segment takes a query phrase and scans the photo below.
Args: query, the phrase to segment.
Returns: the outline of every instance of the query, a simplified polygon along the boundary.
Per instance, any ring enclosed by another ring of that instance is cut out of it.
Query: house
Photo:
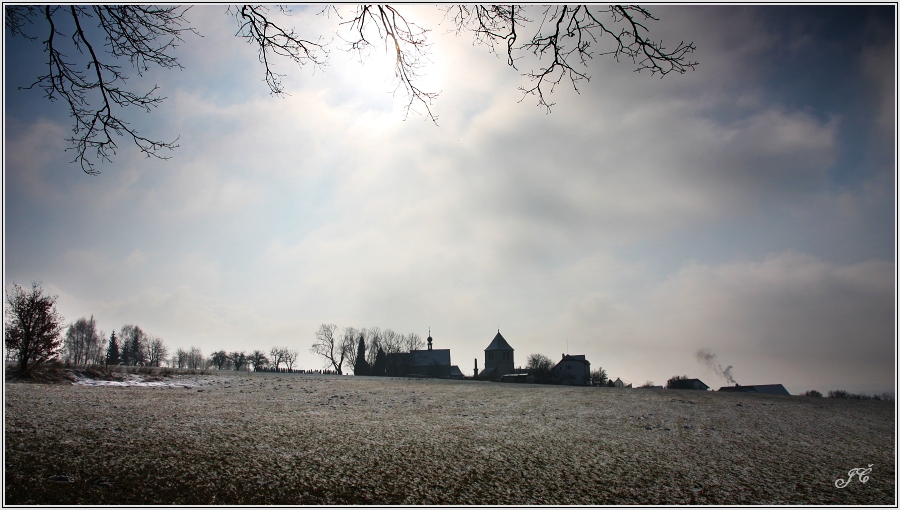
[[[740,392],[759,393],[779,395],[790,395],[790,393],[786,390],[782,384],[776,384],[756,385],[744,386],[736,384],[735,386],[722,387],[717,391],[732,392]]]
[[[498,380],[503,376],[507,374],[512,374],[516,372],[514,362],[514,350],[503,337],[498,329],[498,332],[488,347],[484,350],[485,354],[484,370],[479,374],[475,374],[479,379]]]
[[[590,363],[586,360],[584,355],[569,355],[563,354],[562,358],[552,370],[554,377],[562,384],[587,386],[591,385],[590,370]]]
[[[613,386],[617,388],[632,388],[632,384],[630,383],[626,383],[619,378],[618,378],[613,382]]]
[[[684,389],[699,390],[706,391],[710,387],[698,379],[679,379],[672,382],[668,389]]]

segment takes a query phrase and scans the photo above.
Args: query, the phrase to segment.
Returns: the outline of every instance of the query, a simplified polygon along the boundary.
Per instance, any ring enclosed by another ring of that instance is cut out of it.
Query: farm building
[[[737,385],[734,386],[722,387],[717,391],[732,392],[742,392],[759,393],[781,395],[790,395],[790,393],[786,390],[782,384],[751,385],[747,386]]]
[[[569,355],[563,354],[562,358],[552,370],[555,377],[562,384],[588,386],[591,384],[590,373],[590,362],[586,360],[585,355]]]
[[[619,378],[618,378],[613,382],[613,386],[617,388],[632,388],[632,384],[631,383],[627,383],[623,381]]]
[[[706,391],[710,387],[698,379],[679,379],[672,382],[668,389],[682,389],[701,390]]]

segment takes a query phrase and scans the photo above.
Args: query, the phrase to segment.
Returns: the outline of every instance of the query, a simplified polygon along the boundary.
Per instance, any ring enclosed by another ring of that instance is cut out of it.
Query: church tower
[[[483,374],[493,379],[497,379],[506,374],[511,374],[515,372],[514,355],[514,350],[503,337],[498,330],[498,332],[491,343],[485,350],[485,360]]]

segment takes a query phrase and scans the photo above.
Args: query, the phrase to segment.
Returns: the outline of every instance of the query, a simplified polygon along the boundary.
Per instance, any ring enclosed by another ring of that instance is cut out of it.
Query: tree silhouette
[[[359,338],[356,358],[354,368],[354,375],[358,376],[369,375],[370,369],[369,365],[366,361],[366,347],[364,338],[361,334]]]
[[[106,365],[118,365],[120,361],[120,355],[119,346],[115,332],[114,330],[111,334],[105,359]]]
[[[182,68],[172,50],[189,35],[199,35],[184,16],[190,8],[178,6],[100,5],[44,6],[6,5],[5,24],[8,35],[42,42],[48,70],[23,89],[40,88],[51,101],[62,99],[73,119],[72,136],[67,139],[84,173],[99,174],[94,161],[110,162],[118,148],[116,137],[128,138],[145,156],[168,160],[167,152],[178,148],[178,138],[168,141],[144,137],[125,120],[133,110],[151,111],[166,98],[157,95],[157,85],[148,91],[130,91],[121,63],[127,60],[140,76],[154,67],[166,69]],[[577,92],[578,82],[590,79],[586,65],[595,56],[610,56],[616,60],[629,60],[640,70],[664,76],[673,72],[680,74],[698,65],[687,57],[695,50],[694,44],[681,42],[672,49],[648,38],[647,20],[658,20],[640,6],[559,5],[546,7],[509,5],[445,6],[444,20],[451,23],[456,34],[473,34],[475,44],[488,46],[494,54],[506,56],[506,64],[517,70],[529,54],[537,59],[536,67],[521,73],[531,84],[520,87],[523,97],[536,96],[538,105],[550,111],[548,97],[562,81],[569,81]],[[406,96],[405,115],[423,108],[422,114],[437,124],[431,105],[438,94],[420,88],[420,74],[428,61],[430,30],[417,25],[395,5],[356,5],[345,19],[341,7],[325,7],[320,14],[341,18],[332,41],[324,42],[323,36],[305,37],[283,24],[280,15],[273,16],[266,5],[245,5],[228,7],[226,13],[238,23],[237,35],[256,47],[271,94],[285,94],[280,75],[273,70],[272,60],[277,57],[323,69],[329,57],[327,45],[338,39],[362,59],[378,43],[393,55],[397,90],[402,88]],[[290,14],[290,9],[279,7],[280,14]],[[533,34],[519,43],[521,33]]]
[[[18,361],[19,373],[24,376],[28,376],[33,368],[45,362],[55,359],[62,342],[61,335],[64,319],[56,310],[56,296],[45,295],[39,282],[33,282],[31,290],[27,291],[18,285],[13,285],[12,292],[7,294],[5,311],[4,332],[5,347],[10,351],[15,352]]]

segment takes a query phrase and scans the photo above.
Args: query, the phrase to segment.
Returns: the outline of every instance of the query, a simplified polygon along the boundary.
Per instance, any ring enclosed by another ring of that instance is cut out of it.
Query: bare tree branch
[[[109,162],[118,149],[117,137],[128,137],[145,156],[166,159],[162,151],[177,148],[178,138],[170,142],[154,140],[138,134],[124,119],[132,107],[149,112],[166,98],[157,95],[157,86],[143,94],[125,88],[128,78],[117,63],[126,58],[141,76],[153,65],[167,69],[182,68],[172,52],[186,32],[198,35],[184,17],[188,7],[124,5],[118,6],[24,6],[6,5],[5,25],[9,35],[37,39],[26,32],[39,21],[46,21],[44,45],[49,70],[26,88],[41,88],[49,100],[64,100],[74,121],[73,135],[68,140],[84,173],[99,174],[93,163],[97,160]],[[487,46],[497,55],[504,54],[508,65],[516,69],[529,54],[538,59],[537,68],[523,73],[532,83],[519,89],[525,96],[536,96],[538,105],[550,110],[554,104],[547,99],[557,85],[568,79],[577,92],[580,80],[589,80],[587,65],[595,55],[609,55],[617,60],[630,59],[638,72],[646,70],[652,74],[684,73],[698,64],[687,57],[695,50],[694,44],[681,42],[672,50],[648,38],[646,20],[657,20],[644,8],[632,5],[585,6],[553,5],[543,8],[543,16],[537,24],[525,16],[526,7],[514,5],[462,5],[446,7],[444,20],[450,19],[456,33],[473,33],[475,43]],[[428,31],[412,22],[393,5],[357,5],[352,17],[339,22],[338,34],[360,58],[379,43],[394,57],[395,93],[402,88],[406,94],[405,116],[419,109],[436,124],[438,120],[431,107],[438,93],[422,90],[420,72],[428,62]],[[326,66],[328,53],[323,39],[303,39],[263,5],[230,6],[227,12],[238,22],[237,36],[256,46],[265,71],[265,80],[272,94],[285,94],[281,75],[273,70],[274,57],[284,57],[302,66],[310,63],[317,69]],[[530,38],[519,44],[519,34],[534,24],[538,25]],[[340,14],[337,7],[331,6],[321,12]],[[98,44],[96,33],[102,33],[103,44]],[[606,50],[600,45],[601,39],[610,43]],[[289,14],[287,7],[279,7],[281,14]],[[97,30],[86,29],[89,21]],[[70,35],[63,31],[72,26]]]
[[[247,43],[258,45],[258,57],[265,69],[265,80],[273,95],[284,95],[281,79],[284,75],[275,73],[270,62],[270,54],[288,58],[299,65],[311,63],[318,68],[322,68],[326,63],[327,51],[321,41],[321,36],[317,42],[300,38],[293,29],[285,29],[271,21],[267,16],[269,12],[267,7],[260,5],[241,5],[228,8],[228,13],[233,15],[240,25],[236,36],[245,38]],[[288,14],[289,10],[283,6],[279,6],[282,14]]]
[[[445,20],[449,18],[456,27],[454,31],[458,35],[466,31],[474,33],[475,44],[488,46],[492,53],[499,56],[495,46],[501,41],[505,41],[507,62],[510,67],[516,68],[513,52],[517,38],[516,26],[521,26],[530,21],[522,15],[523,7],[514,5],[456,5],[445,8]]]
[[[393,53],[395,58],[395,77],[398,82],[396,90],[403,87],[408,97],[408,101],[405,107],[406,117],[412,112],[416,112],[415,105],[421,105],[425,110],[425,115],[436,124],[437,120],[431,109],[432,102],[439,93],[423,91],[417,84],[420,71],[428,62],[427,52],[430,45],[427,41],[426,35],[428,31],[410,22],[393,7],[389,5],[359,5],[353,18],[340,24],[346,26],[349,34],[345,41],[349,43],[351,51],[356,52],[362,60],[362,54],[374,45],[370,40],[374,31],[374,36],[382,40],[388,53]]]
[[[568,79],[578,92],[578,81],[590,79],[586,72],[588,61],[595,56],[593,47],[605,36],[612,41],[612,48],[595,54],[610,55],[618,61],[624,57],[638,65],[635,71],[649,70],[651,75],[658,73],[663,76],[671,72],[682,74],[688,69],[693,69],[698,64],[687,59],[687,55],[695,50],[693,43],[680,42],[674,50],[668,51],[662,42],[657,43],[646,38],[647,27],[641,22],[649,19],[658,20],[640,6],[616,5],[605,7],[580,5],[576,6],[560,5],[545,7],[540,25],[531,39],[519,46],[514,46],[517,36],[516,27],[530,22],[522,15],[521,6],[488,6],[452,6],[447,9],[445,19],[449,17],[456,28],[456,34],[466,31],[474,33],[476,44],[488,45],[495,54],[498,41],[506,41],[507,64],[515,68],[520,52],[532,53],[540,62],[546,58],[550,61],[538,69],[523,74],[532,81],[532,86],[519,88],[524,97],[530,95],[537,96],[539,106],[543,106],[549,112],[553,105],[546,98],[563,79]],[[610,21],[603,23],[600,15],[608,15]]]
[[[169,159],[159,153],[164,149],[172,150],[177,147],[177,139],[171,142],[153,140],[140,135],[123,120],[123,108],[136,107],[149,112],[166,98],[155,95],[157,86],[145,93],[136,93],[122,87],[128,79],[119,66],[106,61],[97,50],[98,46],[87,36],[82,23],[96,16],[98,25],[105,35],[106,52],[114,63],[125,56],[141,75],[152,64],[165,68],[180,68],[176,58],[168,54],[185,31],[195,33],[192,28],[182,28],[183,16],[187,9],[173,6],[162,7],[124,6],[86,6],[76,5],[64,7],[46,5],[41,11],[30,8],[14,6],[7,7],[7,25],[13,35],[23,34],[24,24],[41,12],[49,27],[44,46],[48,59],[48,72],[24,89],[41,88],[49,100],[64,100],[74,121],[73,136],[67,139],[76,154],[75,160],[87,174],[98,174],[93,159],[110,162],[118,147],[113,135],[130,137],[139,150],[148,157]],[[65,20],[60,18],[70,18],[75,27],[70,37],[73,48],[82,56],[79,62],[70,60],[62,51],[64,33],[58,28]],[[88,72],[80,71],[83,65]]]

